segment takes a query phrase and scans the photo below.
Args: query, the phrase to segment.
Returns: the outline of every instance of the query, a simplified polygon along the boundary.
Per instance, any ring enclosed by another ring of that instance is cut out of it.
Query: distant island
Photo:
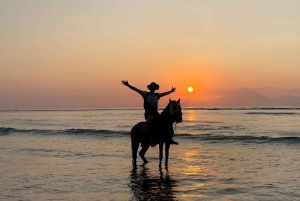
[[[182,102],[182,106],[187,107],[192,106],[196,107],[207,106],[300,106],[300,97],[293,96],[289,95],[286,95],[277,99],[272,99],[262,95],[248,88],[244,87],[224,97],[217,99],[209,101],[203,101],[199,99],[183,99]]]

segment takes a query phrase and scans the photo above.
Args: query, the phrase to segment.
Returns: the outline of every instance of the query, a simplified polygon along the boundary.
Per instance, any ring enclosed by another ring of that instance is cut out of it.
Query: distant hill
[[[274,100],[275,105],[278,106],[300,106],[300,97],[290,96],[292,95],[288,95],[284,96],[278,99]]]
[[[222,98],[211,101],[207,101],[206,104],[212,106],[270,106],[272,105],[274,100],[273,100],[262,95],[254,91],[247,88],[242,88]]]
[[[244,88],[239,89],[232,93],[222,98],[210,101],[203,101],[199,99],[190,99],[190,98],[182,100],[182,106],[185,107],[189,107],[218,106],[300,106],[300,97],[290,96],[292,95],[287,95],[277,99],[271,99],[256,92],[248,88],[244,87]]]

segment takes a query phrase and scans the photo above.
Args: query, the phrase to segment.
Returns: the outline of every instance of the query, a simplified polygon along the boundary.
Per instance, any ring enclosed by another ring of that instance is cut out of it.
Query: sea
[[[290,107],[274,107],[270,108],[254,107],[223,107],[215,108],[182,108],[184,122],[173,125],[175,132],[174,140],[180,145],[170,145],[169,168],[159,168],[159,159],[158,146],[149,149],[145,156],[150,162],[146,164],[138,157],[136,167],[132,166],[130,131],[135,124],[144,120],[143,108],[84,109],[62,110],[0,111],[0,200],[9,201],[78,200],[90,201],[123,200],[225,200],[293,201],[300,200],[300,108]]]

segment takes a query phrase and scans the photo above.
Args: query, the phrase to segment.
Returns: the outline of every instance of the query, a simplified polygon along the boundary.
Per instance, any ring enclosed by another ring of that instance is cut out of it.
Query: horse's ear
[[[177,102],[180,103],[180,97]]]

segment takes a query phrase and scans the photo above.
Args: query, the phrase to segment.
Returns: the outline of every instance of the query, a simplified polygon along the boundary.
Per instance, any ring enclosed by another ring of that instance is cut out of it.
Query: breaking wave
[[[300,115],[300,113],[292,112],[246,112],[248,113],[244,113],[246,114],[261,115]]]
[[[300,143],[300,138],[298,137],[280,137],[260,136],[255,136],[243,135],[239,136],[235,135],[230,136],[226,135],[216,135],[204,134],[198,135],[184,134],[180,134],[181,137],[184,138],[195,140],[206,141],[210,141],[216,143],[221,142],[219,143],[230,142],[236,142],[255,143],[262,143],[277,142],[296,143]]]
[[[102,136],[115,134],[124,135],[129,134],[129,132],[121,131],[104,130],[92,129],[73,129],[57,130],[37,129],[20,129],[10,128],[0,127],[0,136],[7,135],[15,133],[32,134],[51,135],[81,135],[90,136],[88,135],[95,136]]]
[[[176,138],[180,139],[201,141],[205,141],[213,143],[229,143],[233,142],[252,143],[273,143],[271,142],[280,143],[300,143],[300,137],[296,137],[292,136],[288,137],[281,137],[261,136],[239,135],[224,135],[202,134],[191,134],[185,133],[187,134],[175,134]],[[3,136],[13,134],[25,134],[48,135],[71,135],[84,136],[107,137],[112,137],[129,136],[131,132],[127,131],[116,131],[108,130],[86,129],[76,129],[54,130],[50,130],[30,129],[28,130],[24,129],[20,129],[0,127],[0,136]]]

